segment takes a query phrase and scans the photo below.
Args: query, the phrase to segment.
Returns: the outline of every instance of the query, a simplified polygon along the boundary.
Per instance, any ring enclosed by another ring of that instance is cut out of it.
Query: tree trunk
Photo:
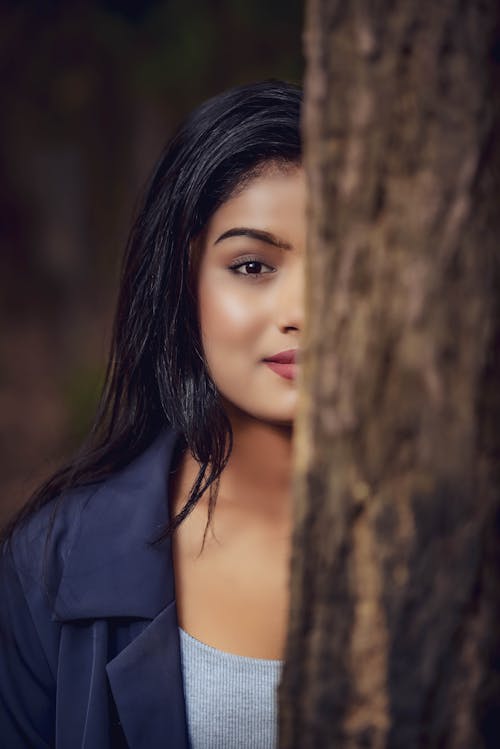
[[[296,526],[292,567],[292,604],[286,660],[280,691],[280,746],[286,749],[413,748],[466,749],[500,746],[500,277],[500,160],[499,5],[497,0],[310,0],[307,8],[305,137],[311,199],[307,289],[308,311],[300,410],[296,426]]]

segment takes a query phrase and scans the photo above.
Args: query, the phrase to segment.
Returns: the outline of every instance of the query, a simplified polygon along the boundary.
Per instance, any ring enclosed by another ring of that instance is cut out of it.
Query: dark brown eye
[[[249,259],[241,261],[230,267],[231,271],[239,275],[250,276],[259,276],[274,272],[274,268],[258,260]]]
[[[262,268],[262,263],[261,263],[257,261],[254,261],[250,262],[244,263],[248,274],[258,274],[261,272]]]

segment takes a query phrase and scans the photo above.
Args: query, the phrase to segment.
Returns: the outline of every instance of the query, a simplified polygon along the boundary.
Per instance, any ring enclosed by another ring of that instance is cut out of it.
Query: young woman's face
[[[297,167],[286,171],[270,170],[257,177],[215,212],[206,228],[199,267],[198,284],[199,315],[203,346],[210,373],[225,402],[258,419],[281,423],[290,423],[294,417],[297,399],[296,364],[289,363],[299,348],[303,322],[304,255],[306,236],[306,184],[303,168]],[[281,353],[285,363],[267,361]]]

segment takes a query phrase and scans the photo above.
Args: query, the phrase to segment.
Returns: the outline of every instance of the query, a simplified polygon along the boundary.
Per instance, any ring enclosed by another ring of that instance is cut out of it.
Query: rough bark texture
[[[280,746],[287,749],[367,747],[465,749],[500,746],[500,281],[498,244],[500,239],[499,3],[495,0],[310,0],[307,9],[305,138],[311,193],[307,328],[301,406],[296,429],[296,527],[292,568],[292,607],[286,664],[280,689]]]

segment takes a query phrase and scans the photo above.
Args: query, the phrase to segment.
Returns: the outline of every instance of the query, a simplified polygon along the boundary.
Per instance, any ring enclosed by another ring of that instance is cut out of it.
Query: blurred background
[[[73,451],[92,421],[106,363],[121,255],[142,187],[166,140],[183,116],[204,99],[230,86],[273,76],[300,83],[303,71],[302,44],[303,4],[301,0],[51,0],[1,0],[0,5],[0,441],[0,523],[4,522],[42,479]]]

